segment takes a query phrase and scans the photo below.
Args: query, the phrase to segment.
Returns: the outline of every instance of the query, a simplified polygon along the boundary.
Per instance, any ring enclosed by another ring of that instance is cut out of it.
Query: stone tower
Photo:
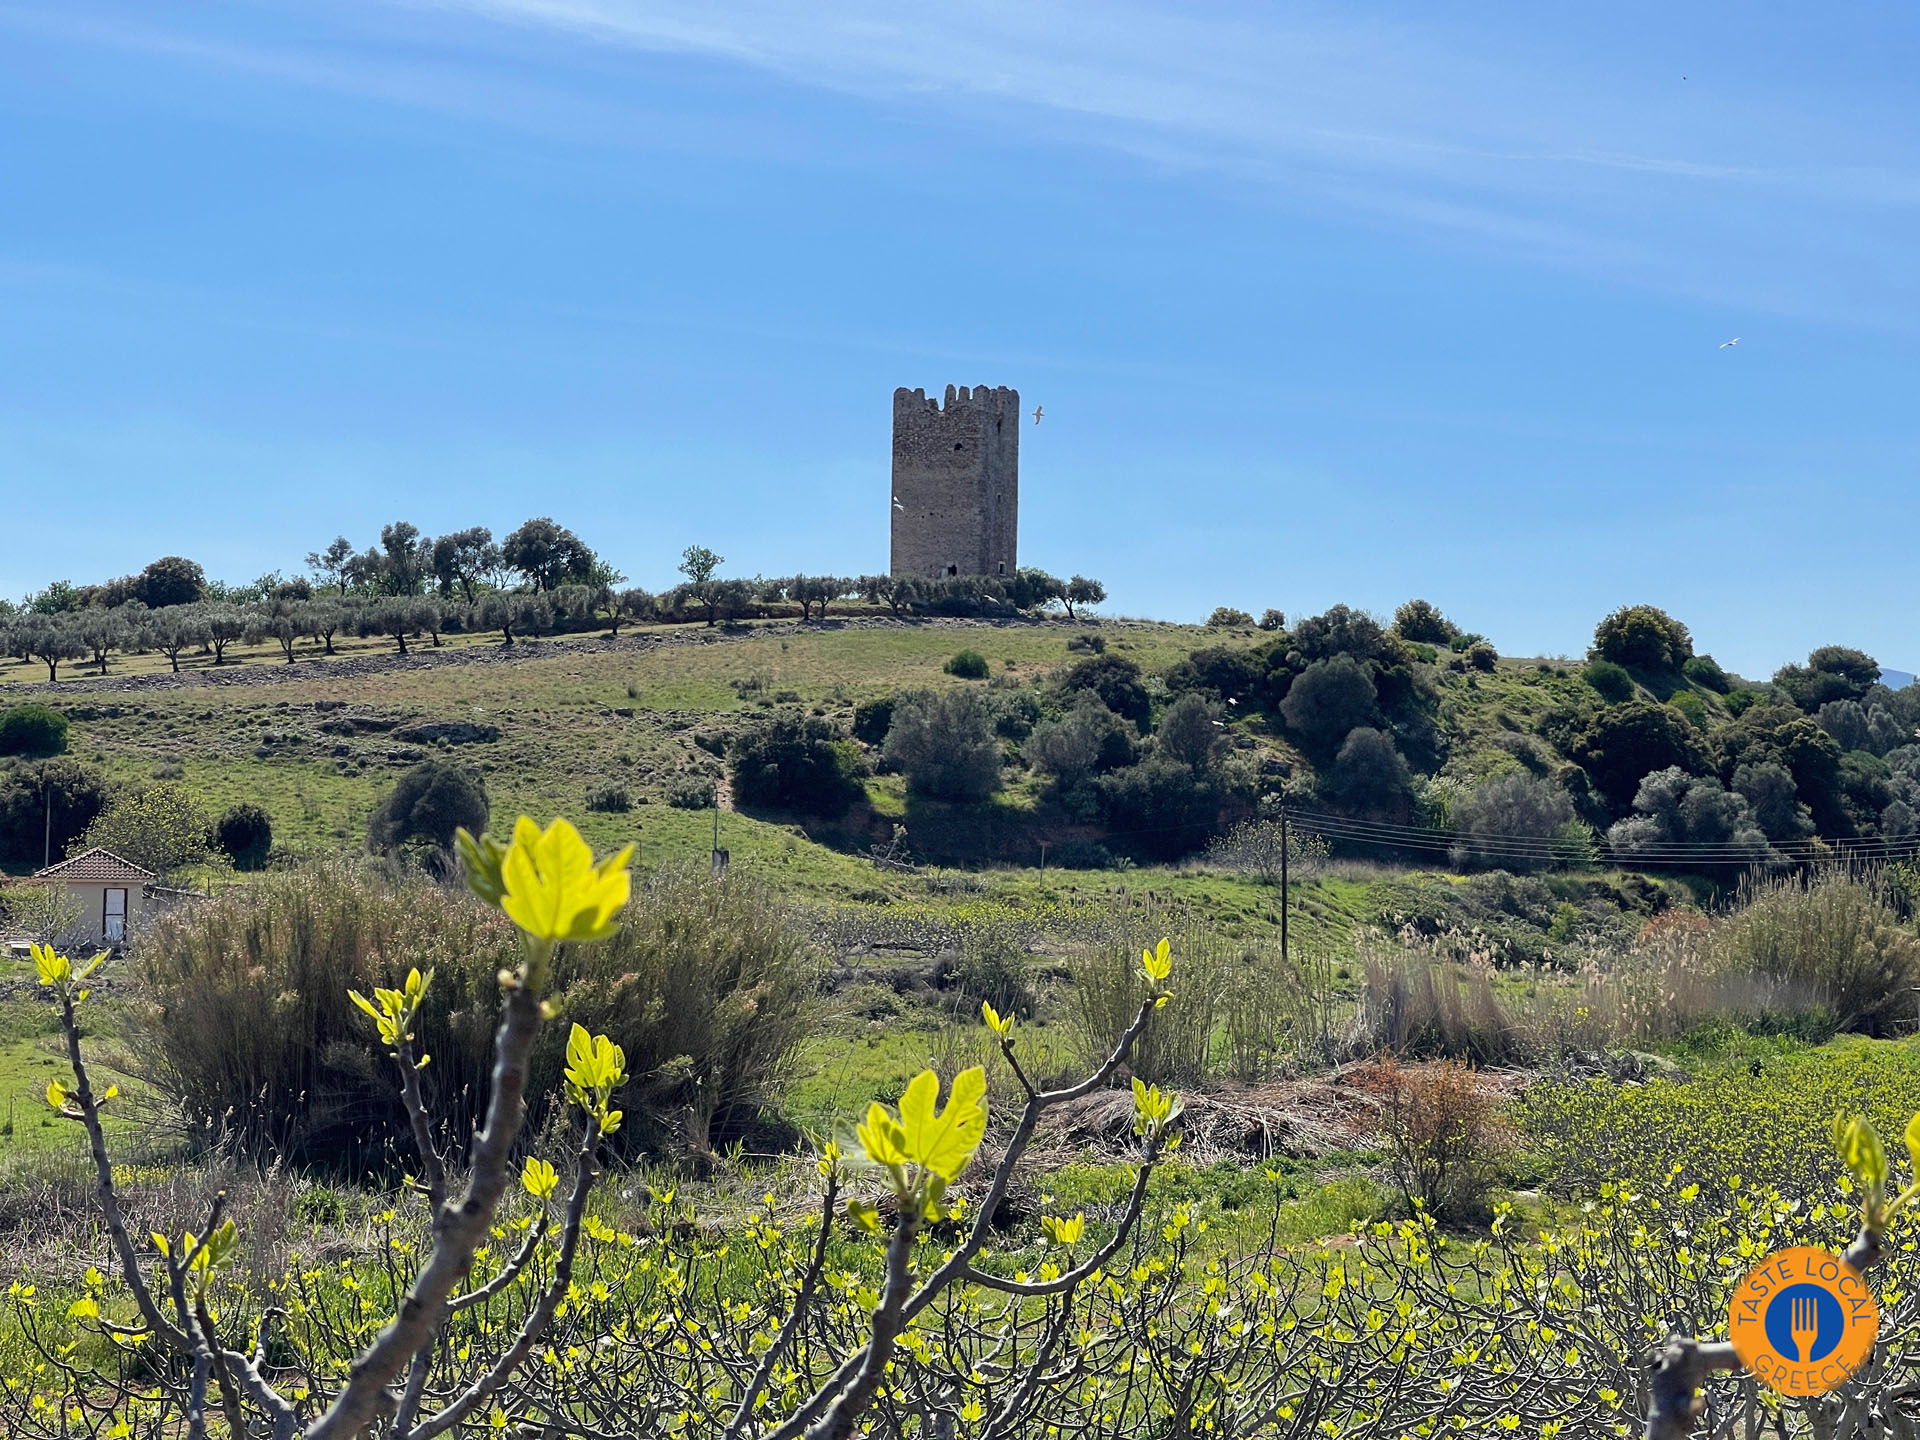
[[[894,393],[892,477],[891,575],[897,576],[1012,576],[1017,564],[1019,394],[1008,387],[949,387],[943,404],[928,400],[924,390],[899,388]]]

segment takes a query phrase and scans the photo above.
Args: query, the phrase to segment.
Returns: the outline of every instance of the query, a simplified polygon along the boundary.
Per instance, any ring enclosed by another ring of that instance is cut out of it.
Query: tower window
[[[963,450],[963,443],[956,442],[953,447],[956,452]]]
[[[957,565],[950,564],[947,568],[947,576],[952,577],[957,576]]]
[[[1006,574],[1006,567],[1005,562],[1000,562],[998,566],[998,573],[1002,575]]]

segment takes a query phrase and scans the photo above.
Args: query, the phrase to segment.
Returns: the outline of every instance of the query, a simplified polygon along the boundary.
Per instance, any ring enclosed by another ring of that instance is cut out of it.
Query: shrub
[[[1793,777],[1783,766],[1769,761],[1739,765],[1735,768],[1731,788],[1747,801],[1756,821],[1771,841],[1797,840],[1813,833],[1815,827],[1808,808],[1799,801]]]
[[[1517,771],[1489,778],[1453,804],[1451,816],[1458,839],[1453,849],[1454,864],[1496,865],[1519,871],[1535,868],[1554,859],[1554,840],[1562,827],[1574,819],[1571,802],[1563,787],[1544,778]]]
[[[1468,647],[1465,657],[1469,667],[1485,672],[1492,672],[1496,668],[1498,657],[1495,647],[1484,641],[1477,641]]]
[[[1588,663],[1582,671],[1582,679],[1608,703],[1618,704],[1633,699],[1636,693],[1635,684],[1626,669],[1613,661],[1596,659]]]
[[[1825,646],[1810,652],[1806,666],[1788,665],[1775,672],[1774,682],[1803,712],[1814,713],[1825,703],[1838,700],[1862,700],[1880,678],[1880,667],[1872,657],[1859,650],[1840,646]]]
[[[825,719],[787,715],[750,728],[735,737],[727,753],[732,787],[736,803],[836,817],[865,794],[861,778],[867,768],[855,745]]]
[[[853,736],[864,743],[877,747],[883,745],[892,721],[895,701],[892,696],[863,701],[855,707],[851,729]]]
[[[220,817],[215,826],[215,842],[238,870],[258,870],[264,868],[272,843],[272,829],[270,817],[261,807],[243,802],[231,808]]]
[[[684,772],[667,781],[666,800],[671,807],[688,810],[703,810],[713,808],[716,802],[717,786],[712,777],[690,772]]]
[[[912,692],[899,696],[884,748],[888,763],[906,774],[911,792],[931,798],[967,802],[983,801],[1001,787],[1001,749],[985,694],[974,689],[957,689],[940,692]]]
[[[1081,691],[1065,717],[1037,727],[1022,751],[1030,764],[1054,777],[1063,790],[1070,789],[1091,776],[1132,764],[1135,758],[1134,730],[1108,709],[1095,692]]]
[[[1609,847],[1621,857],[1680,868],[1720,869],[1766,863],[1777,858],[1743,797],[1726,792],[1716,778],[1692,776],[1675,766],[1645,776],[1634,797],[1635,816],[1617,822],[1608,832]],[[1685,852],[1690,849],[1705,850],[1713,859],[1692,861]]]
[[[1720,694],[1727,694],[1731,688],[1731,679],[1711,655],[1699,654],[1687,659],[1682,666],[1682,673],[1689,681]]]
[[[392,855],[413,841],[449,852],[457,829],[464,828],[477,836],[486,828],[491,811],[484,783],[474,771],[436,760],[426,760],[405,773],[376,808],[369,822],[368,845],[375,853]]]
[[[1278,820],[1251,820],[1240,823],[1208,844],[1207,861],[1262,884],[1279,885],[1284,867],[1289,880],[1310,878],[1324,869],[1328,853],[1327,843],[1318,836],[1294,826],[1283,827]]]
[[[1669,707],[1638,700],[1612,706],[1598,714],[1569,746],[1570,757],[1583,767],[1599,794],[1617,813],[1629,807],[1642,779],[1652,772],[1676,766],[1693,774],[1706,769],[1694,729]]]
[[[1197,694],[1187,694],[1174,701],[1164,712],[1154,737],[1156,751],[1188,765],[1197,773],[1207,770],[1224,744],[1216,708]]]
[[[1385,1093],[1382,1128],[1395,1181],[1406,1200],[1440,1220],[1484,1220],[1505,1133],[1494,1099],[1468,1066],[1456,1060],[1444,1060],[1412,1070],[1388,1062],[1379,1069]]]
[[[1708,714],[1705,702],[1698,692],[1687,690],[1681,690],[1672,695],[1667,703],[1683,715],[1696,730],[1705,731],[1708,727]]]
[[[0,714],[0,755],[14,755],[32,758],[45,758],[65,753],[68,741],[68,722],[63,714],[45,705],[30,703],[13,707]]]
[[[1207,628],[1251,628],[1254,623],[1253,617],[1248,612],[1231,607],[1221,606],[1212,611],[1206,622]]]
[[[1399,818],[1409,805],[1412,774],[1390,737],[1382,731],[1367,727],[1352,729],[1340,747],[1330,770],[1322,782],[1330,800],[1336,805],[1351,812],[1383,818]]]
[[[420,1049],[433,1059],[422,1080],[456,1162],[485,1103],[491,1068],[497,973],[517,965],[521,952],[513,926],[460,891],[339,861],[278,873],[162,915],[130,952],[129,1045],[142,1068],[206,1141],[220,1139],[250,1156],[328,1162],[355,1173],[391,1154],[412,1165],[405,1118],[376,1036],[346,994],[392,984],[413,966],[436,971],[418,1027]],[[563,1015],[611,1037],[626,1050],[632,1083],[622,1094],[630,1120],[617,1137],[628,1150],[681,1139],[699,1151],[748,1123],[781,1083],[815,1015],[820,958],[771,893],[737,876],[718,882],[693,868],[663,871],[636,891],[613,941],[564,948],[555,959],[550,994]],[[567,1026],[547,1026],[536,1047],[527,1088],[530,1127],[537,1130],[558,1103]]]
[[[1175,693],[1202,692],[1221,699],[1244,703],[1257,697],[1264,681],[1264,669],[1256,652],[1245,649],[1213,647],[1196,650],[1169,670],[1165,678],[1168,690]]]
[[[1308,748],[1324,755],[1332,752],[1352,729],[1378,721],[1378,712],[1374,683],[1366,666],[1348,654],[1338,654],[1312,663],[1292,682],[1280,709],[1287,724]]]
[[[1155,754],[1142,762],[1102,777],[1099,784],[1112,829],[1108,838],[1153,859],[1172,859],[1198,848],[1221,826],[1223,805],[1229,798],[1229,788],[1216,773],[1196,773],[1193,767],[1170,756]]]
[[[1738,908],[1728,917],[1718,943],[1718,961],[1725,969],[1814,986],[1826,997],[1842,1028],[1878,1035],[1893,1035],[1898,1021],[1910,1019],[1914,1002],[1912,988],[1920,978],[1920,938],[1901,923],[1881,875],[1856,876],[1833,867],[1808,875],[1743,880]]]
[[[588,811],[607,813],[627,813],[631,808],[631,796],[624,786],[616,784],[603,784],[588,787],[585,797],[585,806]]]
[[[940,980],[963,997],[964,1018],[977,1019],[982,1001],[990,1003],[999,1014],[1029,1021],[1036,1011],[1036,1001],[1026,954],[1016,935],[1001,927],[971,927],[962,935],[960,947],[943,966]]]
[[[1284,612],[1270,607],[1264,610],[1258,622],[1258,629],[1269,632],[1276,632],[1284,630],[1286,622]]]
[[[1109,710],[1134,724],[1142,734],[1146,730],[1151,712],[1151,701],[1143,680],[1141,667],[1125,657],[1100,654],[1078,662],[1068,669],[1061,683],[1066,692],[1090,691],[1098,696]]]
[[[945,673],[963,679],[975,680],[987,678],[990,672],[990,665],[987,659],[976,650],[966,649],[957,653],[948,660],[943,667]]]
[[[16,763],[0,777],[0,860],[39,867],[44,858],[61,857],[105,808],[109,794],[104,777],[73,760],[58,758],[26,763]]]
[[[1634,605],[1613,612],[1598,624],[1590,651],[1591,657],[1653,672],[1676,674],[1693,654],[1691,637],[1686,626],[1659,608],[1649,605]]]
[[[1423,599],[1415,599],[1404,603],[1395,612],[1393,630],[1404,640],[1435,645],[1446,645],[1459,633],[1459,629],[1429,602]]]

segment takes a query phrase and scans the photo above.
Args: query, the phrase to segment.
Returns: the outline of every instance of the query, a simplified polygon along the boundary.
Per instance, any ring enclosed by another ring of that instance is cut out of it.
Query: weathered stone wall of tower
[[[1009,387],[946,387],[944,404],[928,399],[923,389],[897,389],[894,396],[891,574],[930,577],[957,575],[1011,576],[1017,569],[1019,394]]]

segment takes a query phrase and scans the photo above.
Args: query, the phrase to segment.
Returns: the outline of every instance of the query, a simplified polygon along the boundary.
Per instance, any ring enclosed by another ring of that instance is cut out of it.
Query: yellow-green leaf
[[[502,908],[530,937],[550,942],[595,940],[613,933],[613,918],[629,899],[631,845],[596,865],[589,847],[570,822],[558,818],[544,831],[524,815],[516,822],[513,839],[501,862]]]
[[[956,1179],[973,1157],[984,1136],[987,1118],[985,1073],[978,1065],[955,1075],[944,1110],[937,1110],[938,1077],[929,1069],[912,1080],[901,1097],[899,1111],[906,1158],[948,1181]]]
[[[530,1156],[525,1163],[521,1178],[522,1185],[533,1196],[543,1200],[553,1194],[558,1184],[558,1173],[550,1163]]]

